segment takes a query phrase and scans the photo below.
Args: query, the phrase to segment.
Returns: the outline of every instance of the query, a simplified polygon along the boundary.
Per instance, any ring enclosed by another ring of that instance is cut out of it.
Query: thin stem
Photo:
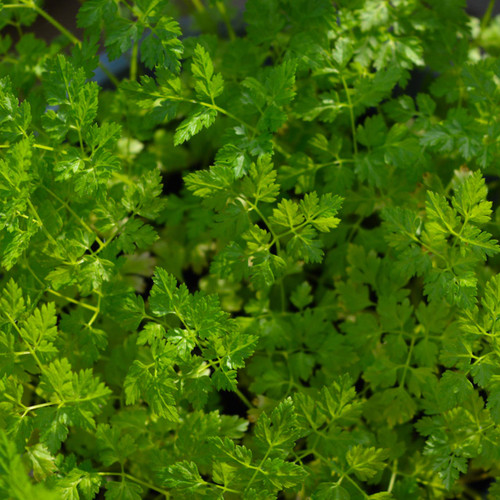
[[[202,0],[192,0],[192,2],[197,12],[201,13],[205,12],[205,7],[201,1]]]
[[[216,6],[225,24],[230,40],[232,41],[236,39],[236,35],[233,28],[231,24],[231,21],[228,15],[224,2],[220,0],[216,0]]]
[[[28,8],[32,9],[45,19],[53,26],[62,34],[68,38],[72,43],[78,46],[81,46],[81,41],[73,34],[54,18],[42,9],[31,0],[21,0],[24,4],[12,4],[3,6],[3,8],[12,8],[16,7],[21,8],[21,7]],[[114,85],[118,88],[119,81],[105,65],[99,62],[99,66]]]
[[[313,168],[306,167],[301,169],[294,169],[290,174],[281,176],[282,179],[289,179],[293,177],[297,177],[304,174],[311,174],[313,175],[320,170],[327,167],[340,166],[345,163],[353,163],[355,159],[342,159],[338,158],[338,159],[323,163],[314,164]]]
[[[281,245],[279,240],[282,235],[277,235],[272,228],[271,224],[269,223],[267,219],[257,206],[257,203],[253,203],[246,198],[239,200],[249,204],[251,208],[255,210],[255,211],[261,219],[266,225],[272,237],[272,240],[269,246],[269,249],[274,243],[276,244],[277,254],[280,255],[281,253]],[[283,313],[286,308],[286,297],[283,280],[283,277],[279,277],[278,284],[280,288],[280,293],[281,309]]]
[[[127,175],[121,174],[115,171],[112,172],[113,177],[120,181],[130,186],[135,188],[137,186],[136,185],[133,180],[130,179]]]
[[[29,198],[28,197],[27,202],[29,207],[32,213],[42,230],[46,235],[49,240],[57,247],[58,245],[55,239],[54,238],[48,231],[44,225],[36,209]]]
[[[97,305],[96,309],[92,317],[87,324],[87,325],[90,329],[97,318],[100,312],[101,296],[102,295],[98,295],[97,304]]]
[[[103,63],[99,62],[98,67],[105,73],[108,78],[113,84],[117,88],[120,84],[119,80],[116,77]]]
[[[346,475],[342,477],[344,477],[362,494],[363,498],[369,498],[368,496],[361,488],[349,475]]]
[[[352,102],[351,100],[349,91],[345,78],[342,76],[341,78],[346,94],[349,107],[350,115],[351,126],[353,142],[354,154],[357,155],[358,151],[357,145],[356,132],[354,115]]]
[[[64,35],[74,44],[80,46],[81,42],[77,37],[70,32],[62,25],[59,22],[33,2],[32,1],[28,2],[24,2],[26,5],[36,11],[39,15],[43,17],[59,31]]]
[[[31,268],[27,262],[25,262],[25,266],[39,284],[48,292],[58,297],[67,301],[75,304],[92,311],[99,311],[96,307],[74,299],[70,297],[64,295],[50,288],[46,288],[46,285],[42,281]]]
[[[46,290],[46,291],[58,297],[76,305],[80,306],[84,308],[92,311],[99,312],[99,309],[94,306],[85,303],[64,295],[50,288]]]
[[[398,473],[398,461],[399,460],[395,459],[393,468],[389,484],[387,492],[391,493],[394,486],[396,477]]]
[[[246,127],[256,135],[258,132],[257,128],[250,124],[223,108],[215,104],[175,95],[170,95],[166,96],[156,92],[145,92],[145,94],[151,97],[155,97],[160,99],[164,99],[166,98],[172,101],[182,102],[195,104],[212,109],[238,122]],[[291,157],[292,155],[284,150],[274,137],[273,142],[275,149],[287,159]]]
[[[251,409],[253,406],[245,395],[237,388],[234,391],[236,394],[240,399],[247,407],[247,408]]]
[[[120,476],[145,487],[153,491],[155,491],[163,495],[167,498],[170,498],[170,493],[166,490],[160,488],[151,483],[147,482],[129,474],[124,472],[98,472],[97,474],[101,476]]]
[[[480,31],[482,32],[486,27],[489,24],[493,10],[496,0],[490,0],[490,1],[484,15],[481,20],[480,27]]]
[[[81,128],[80,125],[77,129],[79,141],[80,148],[82,155],[82,156],[86,156],[84,147],[82,134],[81,132]]]
[[[270,446],[266,452],[264,456],[257,467],[256,467],[254,472],[247,485],[246,488],[248,490],[255,479],[259,471],[262,472],[262,467],[265,462],[269,456],[272,450],[273,446]]]
[[[244,198],[240,198],[240,201],[244,201],[243,202],[248,204],[257,214],[265,224],[277,245],[278,245],[278,240],[281,235],[276,235],[270,224],[267,219],[264,215],[260,210],[257,205],[252,202],[247,198],[246,197]]]
[[[137,77],[137,69],[138,63],[137,65],[138,57],[138,42],[137,39],[134,43],[131,56],[130,71],[130,80],[132,81],[136,81]]]
[[[407,373],[410,366],[412,353],[415,344],[416,338],[416,336],[412,338],[409,349],[405,365],[404,364],[404,369],[401,381],[399,385],[400,387],[404,387],[404,384]]]
[[[55,404],[60,404],[57,402],[49,402],[45,403],[31,406],[29,407],[25,407],[25,411],[24,412],[21,416],[21,418],[23,418],[31,411],[42,408],[57,405]]]
[[[22,333],[20,329],[14,320],[8,313],[9,312],[4,311],[4,313],[9,321],[12,325],[18,334],[19,336],[24,342],[29,351],[39,368],[41,372],[44,372],[44,367],[33,348],[31,346],[23,337]]]
[[[91,233],[95,233],[85,222],[81,217],[76,214],[66,201],[62,199],[51,190],[44,185],[42,183],[40,186],[45,190],[52,196],[67,209],[70,213],[87,231]],[[100,246],[104,246],[104,242],[96,234],[96,240]]]
[[[40,149],[41,149],[49,151],[55,151],[55,149],[49,146],[44,145],[36,143],[32,145],[34,146],[33,147]]]

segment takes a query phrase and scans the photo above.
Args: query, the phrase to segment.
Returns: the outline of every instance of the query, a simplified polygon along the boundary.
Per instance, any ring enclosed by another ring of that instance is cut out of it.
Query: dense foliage
[[[500,213],[492,213],[500,192],[498,165],[500,158],[500,19],[491,19],[493,2],[482,20],[468,18],[462,0],[247,0],[242,20],[231,1],[83,0],[78,16],[79,38],[46,12],[38,0],[3,0],[0,11],[0,498],[21,500],[181,498],[274,499],[479,499],[488,487],[490,500],[500,498],[500,365],[500,262],[497,257]],[[112,75],[98,55],[105,52],[110,61],[126,54],[131,67],[126,77]],[[54,25],[61,34],[49,44],[34,36],[36,19]],[[103,89],[92,78],[97,67],[111,79]]]

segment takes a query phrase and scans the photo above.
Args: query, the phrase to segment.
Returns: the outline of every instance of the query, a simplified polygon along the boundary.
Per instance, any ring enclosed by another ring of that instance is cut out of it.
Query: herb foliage
[[[482,21],[467,17],[463,0],[336,0],[247,0],[241,31],[231,1],[84,0],[77,17],[80,39],[47,13],[39,0],[0,1],[0,426],[0,498],[138,500],[142,498],[363,499],[480,498],[477,482],[488,483],[490,499],[500,498],[500,350],[499,213],[500,21],[488,10]],[[103,48],[112,61],[127,52],[131,72],[119,81],[98,59]],[[61,35],[47,45],[31,28],[38,17],[59,29]],[[98,66],[109,75],[111,87],[103,90],[91,77]],[[180,5],[184,10],[197,36],[182,35]]]

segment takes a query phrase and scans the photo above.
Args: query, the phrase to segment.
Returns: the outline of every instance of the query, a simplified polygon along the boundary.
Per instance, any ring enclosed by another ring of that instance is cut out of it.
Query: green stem
[[[30,353],[38,366],[41,372],[44,372],[44,367],[33,348],[31,346],[23,337],[21,330],[13,319],[8,313],[4,311],[4,313],[7,318],[18,334],[21,340],[22,339],[23,340]]]
[[[496,0],[490,0],[490,1],[487,8],[485,13],[481,20],[480,29],[481,32],[486,28],[490,21],[493,9],[496,2]]]
[[[66,201],[65,201],[58,196],[51,190],[42,184],[40,186],[46,191],[67,209],[72,216],[81,224],[84,229],[91,233],[95,233],[85,222],[81,217],[76,214]],[[96,240],[100,246],[104,246],[104,242],[96,234]]]
[[[192,0],[192,2],[197,12],[201,13],[205,12],[205,8],[201,0]]]
[[[39,215],[36,209],[29,198],[28,197],[27,202],[29,207],[34,217],[40,226],[42,230],[46,235],[49,240],[50,241],[57,247],[58,245],[56,241],[52,235],[48,232],[39,216]]]
[[[275,233],[267,219],[260,210],[256,204],[253,203],[246,197],[241,200],[250,205],[250,206],[257,214],[265,224],[277,245],[278,247],[279,242],[279,238],[280,236]]]
[[[265,462],[269,456],[272,450],[273,446],[270,446],[266,452],[264,456],[257,467],[256,468],[246,487],[246,490],[248,490],[255,479],[259,471],[262,472],[262,467]]]
[[[253,406],[245,395],[237,388],[234,391],[236,394],[240,399],[249,409],[253,408]]]
[[[100,312],[101,296],[102,295],[98,295],[97,303],[97,307],[94,309],[96,309],[92,317],[87,324],[87,325],[90,329],[97,318]]]
[[[281,253],[281,245],[279,240],[282,235],[277,235],[273,230],[271,225],[263,214],[258,207],[256,203],[255,204],[246,198],[244,198],[239,200],[249,204],[251,208],[255,210],[258,215],[265,224],[269,231],[272,237],[272,240],[268,247],[271,248],[274,243],[276,244],[277,254],[280,255]],[[280,295],[281,309],[283,313],[286,308],[286,297],[283,280],[283,276],[278,281],[280,289]]]
[[[362,494],[363,498],[369,498],[368,496],[361,488],[349,475],[346,475],[342,477],[344,477]]]
[[[25,1],[26,6],[31,8],[37,12],[41,16],[45,19],[59,31],[64,35],[74,44],[80,46],[81,42],[77,37],[70,32],[62,25],[55,19],[33,2],[31,1],[27,2]]]
[[[54,290],[49,288],[47,292],[76,305],[80,306],[84,308],[95,312],[99,312],[99,309],[94,306],[85,303],[64,295]]]
[[[33,147],[40,149],[46,150],[49,151],[55,151],[55,149],[49,146],[44,145],[35,143],[34,145],[33,143]]]
[[[52,289],[46,287],[46,286],[31,268],[25,260],[25,266],[35,279],[47,292],[67,301],[75,304],[92,311],[98,311],[99,309],[94,306],[87,304],[64,295]]]
[[[118,79],[116,77],[103,63],[99,62],[99,68],[105,73],[108,78],[113,84],[116,87],[118,87],[120,83]]]
[[[343,76],[341,78],[347,98],[350,113],[350,117],[352,134],[353,142],[354,154],[357,155],[358,151],[357,145],[356,132],[354,115],[352,102],[350,97],[350,93],[345,79]]]
[[[242,125],[246,127],[256,135],[258,132],[257,128],[248,123],[237,116],[213,103],[208,103],[206,102],[179,96],[170,95],[166,97],[160,93],[154,92],[145,92],[146,95],[160,99],[168,99],[173,101],[189,103],[199,105],[216,111],[238,122]],[[287,159],[291,157],[292,155],[284,150],[274,137],[273,142],[275,149]]]
[[[136,187],[136,183],[132,180],[131,180],[129,176],[113,171],[112,173],[113,177],[117,179],[117,180],[135,188]]]
[[[155,491],[163,495],[167,498],[170,498],[170,492],[167,491],[156,486],[151,483],[142,480],[136,477],[124,472],[98,472],[97,474],[101,476],[119,476],[141,485],[153,491]]]
[[[87,158],[85,151],[83,140],[82,132],[81,130],[81,126],[77,126],[79,127],[70,127],[72,128],[76,128],[78,135],[80,148],[82,156],[83,157]],[[73,103],[70,97],[71,105],[73,105]],[[69,96],[69,92],[68,90],[68,94]]]
[[[53,406],[60,403],[54,402],[49,402],[45,403],[31,406],[29,407],[25,407],[25,410],[21,417],[22,418],[23,418],[31,411],[42,408],[46,407]]]
[[[230,40],[232,41],[236,39],[236,35],[233,28],[225,6],[224,2],[220,0],[216,0],[216,6],[225,24]]]
[[[131,56],[130,71],[130,80],[132,81],[136,81],[137,77],[137,71],[138,49],[138,42],[137,39],[134,43]]]
[[[395,459],[393,468],[389,484],[387,492],[391,493],[394,486],[396,477],[397,477],[398,471],[398,459]]]
[[[81,46],[81,41],[73,34],[54,18],[52,16],[42,9],[31,0],[21,0],[24,4],[12,4],[4,7],[9,7],[11,8],[16,6],[19,7],[31,8],[50,23],[55,28],[62,34],[68,38],[72,43],[78,46]],[[115,86],[119,86],[119,81],[110,71],[106,66],[99,62],[99,66],[104,72],[110,80]]]
[[[416,336],[414,336],[411,341],[403,373],[401,381],[399,385],[400,387],[404,387],[404,384],[407,373],[410,366],[412,353],[415,343],[416,340]]]

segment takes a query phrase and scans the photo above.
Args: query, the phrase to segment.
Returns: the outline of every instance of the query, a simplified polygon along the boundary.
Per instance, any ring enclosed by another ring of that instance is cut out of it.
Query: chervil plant
[[[500,19],[491,19],[493,0],[481,21],[467,17],[463,0],[247,0],[242,18],[230,0],[82,0],[75,34],[48,13],[40,0],[3,0],[0,5],[0,495],[1,499],[67,500],[214,499],[411,500],[500,498],[500,309],[499,212],[494,213],[500,194]],[[35,35],[37,19],[61,32],[49,45]],[[113,75],[106,63],[123,56],[130,61],[128,75]],[[108,75],[101,88],[93,77],[97,73]]]

